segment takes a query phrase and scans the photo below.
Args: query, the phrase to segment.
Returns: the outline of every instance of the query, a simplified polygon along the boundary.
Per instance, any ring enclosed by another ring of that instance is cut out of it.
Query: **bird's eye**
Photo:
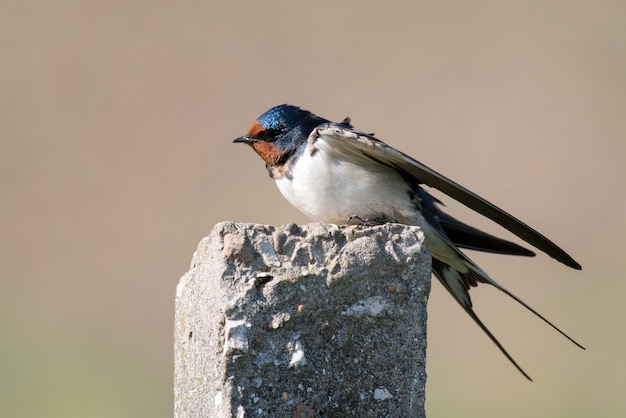
[[[280,135],[281,131],[278,129],[272,128],[268,128],[258,132],[255,136],[256,139],[264,141],[271,142],[276,136]]]

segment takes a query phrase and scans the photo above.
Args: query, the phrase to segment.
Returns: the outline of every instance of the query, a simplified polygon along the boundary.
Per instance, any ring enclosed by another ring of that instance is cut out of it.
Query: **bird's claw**
[[[363,227],[364,226],[369,227],[373,226],[382,225],[389,222],[384,216],[373,218],[363,218],[355,214],[351,214],[346,221],[347,225],[355,225]]]

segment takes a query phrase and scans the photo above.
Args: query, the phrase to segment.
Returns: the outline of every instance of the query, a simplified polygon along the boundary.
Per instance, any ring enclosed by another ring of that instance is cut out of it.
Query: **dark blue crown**
[[[292,128],[302,123],[310,114],[310,112],[303,110],[296,106],[284,104],[277,106],[270,109],[264,113],[258,118],[258,122],[265,128],[269,129]]]

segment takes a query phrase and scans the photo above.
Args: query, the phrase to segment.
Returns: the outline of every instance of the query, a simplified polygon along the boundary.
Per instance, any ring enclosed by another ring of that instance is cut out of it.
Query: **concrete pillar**
[[[424,239],[420,228],[394,224],[373,227],[339,226],[315,223],[299,226],[292,224],[280,227],[222,222],[200,243],[189,270],[181,279],[176,293],[175,334],[175,417],[424,417],[425,356],[426,344],[426,305],[430,287],[430,257],[424,249]]]

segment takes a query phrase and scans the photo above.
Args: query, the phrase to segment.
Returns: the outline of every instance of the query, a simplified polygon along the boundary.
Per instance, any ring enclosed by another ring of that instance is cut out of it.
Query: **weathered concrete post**
[[[425,356],[426,344],[426,305],[430,287],[430,258],[423,247],[423,235],[419,228],[393,224],[374,227],[338,226],[315,223],[303,226],[291,225],[280,227],[225,222],[216,225],[209,237],[203,239],[193,257],[191,268],[181,279],[176,294],[175,351],[175,417],[424,417]]]

